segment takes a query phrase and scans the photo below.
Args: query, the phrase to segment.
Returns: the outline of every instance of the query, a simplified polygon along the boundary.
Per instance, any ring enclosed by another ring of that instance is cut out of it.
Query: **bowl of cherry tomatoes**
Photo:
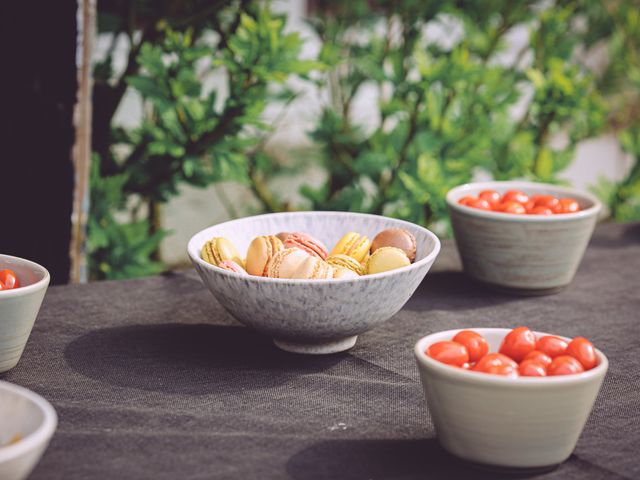
[[[458,186],[449,191],[446,198],[456,243],[460,254],[465,272],[473,279],[500,289],[523,294],[542,294],[555,293],[568,285],[572,280],[578,268],[602,208],[601,202],[591,194],[570,188],[547,184],[518,181],[482,182]]]
[[[529,330],[526,326],[511,330],[502,328],[475,328],[443,331],[426,336],[417,342],[414,351],[427,403],[441,445],[452,454],[467,461],[500,468],[519,469],[545,469],[557,466],[571,455],[592,409],[608,368],[607,357],[582,336],[574,339]]]
[[[49,272],[43,267],[31,261],[8,255],[0,254],[0,373],[7,371],[16,366],[22,354],[30,334],[50,281]]]

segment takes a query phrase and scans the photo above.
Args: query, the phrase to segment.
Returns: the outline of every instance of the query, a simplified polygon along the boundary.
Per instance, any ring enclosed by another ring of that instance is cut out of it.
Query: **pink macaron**
[[[220,263],[217,266],[222,269],[236,273],[247,275],[247,272],[237,263],[232,260],[225,260]]]
[[[323,243],[310,235],[299,232],[289,233],[283,243],[285,248],[297,248],[304,251],[310,255],[319,257],[323,260],[327,258],[329,252]]]

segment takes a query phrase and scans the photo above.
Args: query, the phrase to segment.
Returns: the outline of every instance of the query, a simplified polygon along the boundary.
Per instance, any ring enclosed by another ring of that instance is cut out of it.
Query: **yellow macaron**
[[[349,232],[341,238],[341,239],[335,246],[331,252],[331,255],[342,254],[353,258],[359,262],[362,262],[368,254],[371,243],[368,237],[359,234],[355,232]]]
[[[334,254],[329,256],[326,260],[327,263],[334,267],[339,268],[344,268],[348,269],[352,271],[358,275],[364,275],[365,271],[364,267],[355,259],[347,255],[341,254]]]
[[[244,261],[235,247],[229,240],[223,237],[215,237],[205,243],[201,251],[201,257],[207,262],[215,266],[217,266],[225,260],[231,260],[244,268]]]
[[[401,249],[394,247],[381,247],[371,254],[366,267],[366,274],[373,274],[380,273],[404,267],[410,265],[411,263],[406,253]]]

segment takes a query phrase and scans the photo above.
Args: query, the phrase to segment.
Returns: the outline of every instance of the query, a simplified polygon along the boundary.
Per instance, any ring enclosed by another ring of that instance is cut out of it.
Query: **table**
[[[514,297],[484,289],[463,277],[453,243],[445,242],[438,262],[403,310],[385,324],[362,335],[351,352],[323,357],[300,356],[278,351],[267,338],[241,326],[224,311],[191,270],[142,279],[54,287],[50,288],[20,364],[1,378],[36,391],[52,401],[61,421],[51,444],[31,479],[282,479],[383,479],[500,478],[496,473],[478,471],[448,456],[439,446],[425,405],[411,348],[418,338],[433,331],[470,326],[527,326],[568,336],[587,335],[609,356],[611,367],[591,416],[572,457],[558,469],[536,478],[553,479],[640,479],[640,272],[640,224],[599,226],[573,284],[558,295],[536,298]]]

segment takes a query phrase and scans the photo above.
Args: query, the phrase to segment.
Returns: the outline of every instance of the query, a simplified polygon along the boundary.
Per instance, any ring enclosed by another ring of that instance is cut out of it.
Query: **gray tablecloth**
[[[519,298],[489,291],[468,281],[461,272],[453,243],[445,243],[439,262],[403,310],[384,325],[360,336],[356,347],[348,353],[322,357],[308,357],[280,352],[267,339],[239,325],[222,309],[191,270],[144,279],[50,288],[19,367],[0,378],[31,388],[51,401],[60,415],[60,426],[32,479],[146,478],[153,479],[385,479],[498,478],[497,474],[478,471],[449,457],[439,446],[425,405],[411,346],[421,336],[438,330],[470,326],[527,326],[568,336],[587,335],[610,357],[610,369],[594,409],[573,456],[558,469],[538,478],[553,479],[640,479],[640,224],[599,226],[573,285],[557,295],[538,298]]]

